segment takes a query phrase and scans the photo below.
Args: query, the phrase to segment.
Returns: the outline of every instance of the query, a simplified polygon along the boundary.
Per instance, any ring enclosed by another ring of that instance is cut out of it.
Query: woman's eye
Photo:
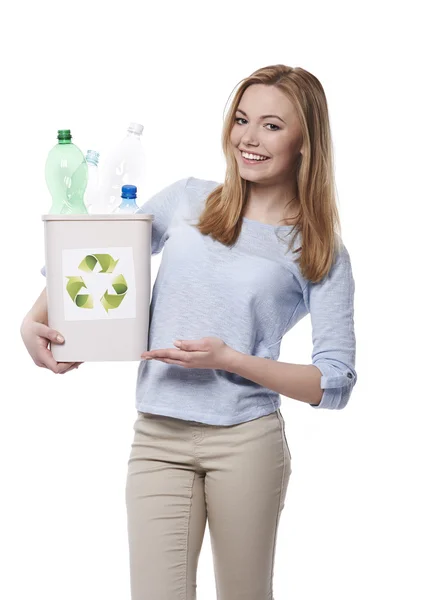
[[[270,123],[266,124],[269,125],[276,128],[277,129],[268,129],[271,131],[276,131],[281,128],[280,127],[274,124]],[[237,122],[241,120],[244,121],[247,119],[241,118],[235,118],[236,123]]]

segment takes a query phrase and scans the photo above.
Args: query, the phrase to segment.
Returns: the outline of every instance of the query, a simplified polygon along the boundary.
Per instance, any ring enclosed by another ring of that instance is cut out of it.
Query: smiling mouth
[[[269,160],[270,160],[270,157],[266,157],[263,159],[254,159],[246,158],[240,150],[240,154],[241,158],[245,164],[249,164],[253,165],[265,163]]]

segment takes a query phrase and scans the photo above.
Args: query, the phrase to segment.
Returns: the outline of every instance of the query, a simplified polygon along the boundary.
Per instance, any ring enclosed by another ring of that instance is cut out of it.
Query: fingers
[[[59,363],[54,359],[51,351],[46,347],[41,349],[41,360],[47,368],[57,374],[61,374],[70,370],[76,363]],[[36,334],[45,339],[50,341],[51,345],[54,343],[57,344],[64,344],[64,337],[57,331],[42,323],[36,322],[35,321],[34,326]]]
[[[63,374],[79,367],[81,363],[63,363],[59,362],[61,363],[56,363],[56,368],[54,372],[57,374]]]
[[[49,369],[55,373],[59,373],[60,371],[59,367],[59,363],[54,359],[51,352],[46,348],[41,348],[40,351],[40,361]]]
[[[58,372],[59,374],[63,374],[74,369],[78,369],[82,362],[67,362],[65,363],[57,363]]]
[[[36,353],[33,357],[34,362],[39,366],[48,369],[57,374],[63,374],[74,369],[76,369],[84,362],[57,362],[54,358],[50,348],[48,346],[50,341],[51,347],[53,343],[58,344],[64,344],[64,339],[59,332],[42,323],[36,321],[32,321],[33,331],[38,337],[38,340],[36,348]]]
[[[40,359],[44,366],[52,371],[57,374],[62,374],[74,368],[78,368],[82,363],[76,362],[57,362],[53,357],[51,351],[46,348],[40,350],[41,359]]]
[[[58,363],[58,367],[62,369],[62,370],[59,371],[59,374],[63,374],[79,367],[81,363]],[[65,368],[62,368],[61,365],[65,365]]]
[[[61,344],[64,343],[64,337],[57,331],[49,327],[42,323],[38,322],[34,322],[34,329],[36,334],[49,340],[53,343]]]

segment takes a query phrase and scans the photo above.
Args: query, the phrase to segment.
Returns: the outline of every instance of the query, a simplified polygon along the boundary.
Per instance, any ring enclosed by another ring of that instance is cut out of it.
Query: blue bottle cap
[[[121,197],[127,199],[136,199],[137,197],[137,187],[133,185],[125,185],[123,186],[122,187],[122,192]]]

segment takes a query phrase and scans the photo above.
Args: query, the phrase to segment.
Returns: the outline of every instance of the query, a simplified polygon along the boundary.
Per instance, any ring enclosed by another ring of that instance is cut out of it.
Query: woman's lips
[[[265,163],[269,161],[270,159],[269,157],[264,160],[251,160],[247,159],[243,156],[241,152],[240,153],[241,157],[244,163],[250,165],[264,164]]]

